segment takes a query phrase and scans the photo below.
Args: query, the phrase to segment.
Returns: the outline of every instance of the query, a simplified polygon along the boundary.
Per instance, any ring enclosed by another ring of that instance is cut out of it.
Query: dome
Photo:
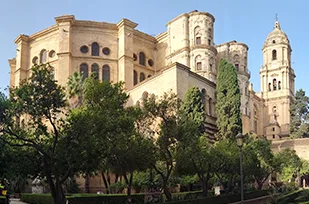
[[[264,47],[270,45],[274,44],[281,43],[289,44],[289,40],[286,34],[286,33],[281,30],[280,24],[278,20],[276,20],[274,27],[274,28],[268,35],[266,40],[264,44]]]

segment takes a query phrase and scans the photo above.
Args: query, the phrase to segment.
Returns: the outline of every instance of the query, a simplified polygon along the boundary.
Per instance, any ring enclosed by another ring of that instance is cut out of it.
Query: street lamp
[[[240,171],[241,187],[241,202],[242,204],[244,200],[243,183],[243,173],[242,158],[243,154],[242,151],[244,136],[240,133],[238,133],[236,137],[237,145],[239,147],[240,155]]]

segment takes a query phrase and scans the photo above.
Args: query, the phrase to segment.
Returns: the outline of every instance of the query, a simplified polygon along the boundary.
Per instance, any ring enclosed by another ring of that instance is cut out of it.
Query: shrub
[[[240,200],[240,195],[238,194],[236,195],[229,195],[217,196],[201,198],[196,199],[192,200],[175,201],[169,202],[167,203],[174,204],[205,204],[203,203],[212,204],[224,204],[236,202]],[[247,193],[243,196],[246,200],[264,196],[268,195],[268,191],[266,190],[261,190],[263,191],[258,191]]]
[[[21,194],[21,198],[20,199],[24,202],[34,204],[53,204],[52,196],[49,194]]]

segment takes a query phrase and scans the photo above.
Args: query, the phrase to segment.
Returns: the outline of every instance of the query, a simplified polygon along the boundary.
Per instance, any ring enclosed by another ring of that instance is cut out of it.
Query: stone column
[[[122,81],[125,82],[125,89],[130,90],[133,86],[133,72],[134,68],[133,61],[133,47],[134,29],[138,24],[135,23],[127,19],[123,19],[117,24],[118,30],[118,40],[119,38],[118,45],[118,81]]]
[[[17,53],[16,58],[15,77],[15,84],[17,87],[22,80],[27,78],[27,74],[31,72],[26,72],[31,68],[29,62],[29,37],[25,35],[20,35],[15,41],[16,45],[17,43],[17,49],[16,47]]]
[[[58,69],[63,71],[61,71],[60,75],[59,73],[57,79],[60,85],[66,85],[69,76],[73,74],[72,61],[72,30],[72,25],[74,24],[75,20],[74,16],[72,15],[63,15],[65,16],[56,17],[55,19],[58,26],[58,41],[59,39],[58,46],[58,53],[57,51],[58,59]]]

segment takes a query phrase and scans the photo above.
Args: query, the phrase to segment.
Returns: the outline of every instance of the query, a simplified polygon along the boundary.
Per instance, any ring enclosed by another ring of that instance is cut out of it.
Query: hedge
[[[53,204],[53,202],[52,198],[50,194],[21,194],[21,198],[20,196],[21,201],[28,203],[35,204]]]
[[[83,204],[87,203],[96,204],[117,204],[126,203],[124,202],[128,199],[127,198],[126,194],[105,194],[101,195],[95,194],[74,194],[76,195],[68,196],[67,199],[69,204]],[[132,198],[132,202],[138,204],[143,204],[144,202],[144,194],[134,194],[130,197]]]
[[[5,204],[6,198],[4,196],[0,196],[0,204]]]
[[[234,195],[229,195],[217,196],[201,198],[189,200],[177,201],[167,202],[170,204],[206,204],[204,203],[211,204],[226,204],[240,201],[240,195],[238,194]],[[269,191],[267,190],[261,190],[263,191],[258,191],[247,193],[244,195],[244,199],[246,200],[260,197],[265,196],[269,194]]]
[[[124,202],[127,198],[128,197],[124,194],[73,194],[75,195],[71,195],[67,196],[68,203],[71,204],[83,204],[87,203],[96,204],[115,204],[120,203],[118,204],[124,203]],[[35,204],[53,204],[51,194],[21,194],[21,200],[28,203]],[[130,197],[132,197],[133,203],[138,203],[136,204],[144,203],[144,194],[134,194]]]
[[[196,192],[189,192],[179,193],[173,194],[174,201],[167,203],[172,204],[205,204],[203,203],[212,204],[225,204],[233,202],[236,202],[240,200],[240,194],[234,195],[229,195],[217,196],[201,198],[196,198],[201,195],[201,191]],[[83,204],[87,203],[96,204],[120,204],[125,202],[127,198],[125,194],[76,194],[67,196],[68,204]],[[21,194],[21,200],[28,203],[35,204],[52,204],[52,198],[50,194]],[[267,189],[262,191],[258,191],[247,193],[244,196],[245,199],[251,199],[268,195]],[[132,199],[133,203],[140,204],[144,204],[144,194],[133,194]]]

